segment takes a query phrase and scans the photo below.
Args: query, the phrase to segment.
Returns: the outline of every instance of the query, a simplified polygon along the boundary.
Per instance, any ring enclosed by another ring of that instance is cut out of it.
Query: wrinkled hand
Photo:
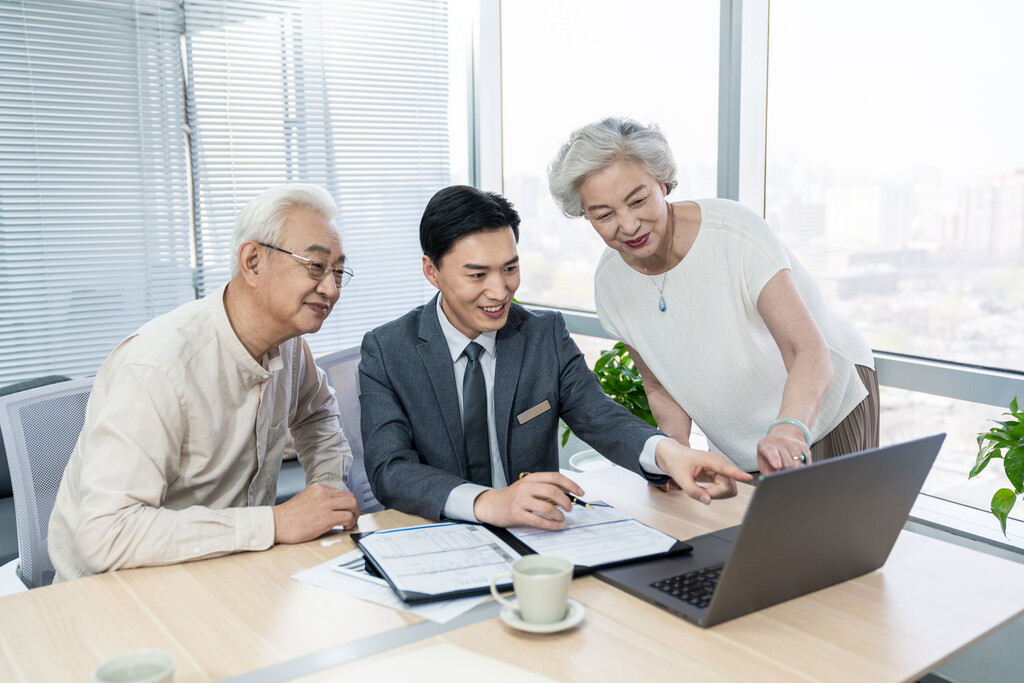
[[[762,474],[766,474],[777,471],[805,465],[801,456],[806,454],[806,461],[810,462],[810,449],[806,441],[802,430],[793,425],[785,424],[778,424],[767,435],[758,441],[757,448],[757,460],[759,469]]]
[[[567,494],[581,496],[585,493],[575,482],[556,472],[540,472],[527,475],[505,488],[483,491],[474,501],[474,514],[479,521],[501,527],[523,524],[550,530],[563,528],[564,519],[563,510],[571,509],[572,503]]]
[[[698,450],[684,446],[670,439],[664,439],[657,444],[655,458],[658,467],[671,476],[672,482],[692,498],[708,505],[712,499],[732,497],[737,494],[736,481],[748,482],[752,480],[752,476],[732,464],[721,454]],[[706,487],[700,486],[701,482],[711,485]]]
[[[352,493],[319,483],[314,483],[284,503],[272,507],[275,526],[275,543],[301,543],[318,537],[338,526],[348,529],[354,526],[361,512],[357,501]]]

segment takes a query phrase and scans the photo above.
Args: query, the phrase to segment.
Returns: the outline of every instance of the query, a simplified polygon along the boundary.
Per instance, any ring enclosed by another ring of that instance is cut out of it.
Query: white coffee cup
[[[155,649],[145,649],[126,652],[102,663],[93,672],[93,683],[172,683],[175,667],[175,659],[166,651]]]
[[[492,578],[490,589],[495,599],[502,604],[518,610],[520,618],[525,622],[536,624],[546,624],[560,621],[565,617],[567,608],[568,589],[573,575],[573,564],[562,557],[539,555],[527,555],[515,561],[512,566],[512,571],[500,574]],[[496,585],[507,577],[511,577],[517,602],[511,601],[501,596]]]

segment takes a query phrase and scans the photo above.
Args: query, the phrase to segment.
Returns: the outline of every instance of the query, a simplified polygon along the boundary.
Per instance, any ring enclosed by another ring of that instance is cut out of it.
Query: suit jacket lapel
[[[496,433],[500,456],[511,485],[519,474],[511,472],[508,448],[509,429],[514,418],[511,414],[519,380],[522,372],[526,343],[525,336],[519,331],[523,321],[523,314],[517,305],[512,304],[507,323],[497,334],[494,388],[494,408]]]
[[[440,406],[446,429],[453,449],[457,456],[464,478],[468,476],[468,461],[465,449],[461,413],[451,357],[448,345],[437,318],[437,295],[428,304],[423,307],[420,315],[418,352],[426,370],[437,401]]]

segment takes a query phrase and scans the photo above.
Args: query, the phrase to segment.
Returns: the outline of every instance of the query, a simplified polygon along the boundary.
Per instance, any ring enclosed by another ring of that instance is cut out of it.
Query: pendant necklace
[[[659,292],[658,309],[662,312],[666,311],[667,306],[666,305],[663,294],[663,288],[668,275],[667,271],[664,275],[661,285],[659,286],[655,280],[653,276],[649,276],[652,282],[655,286]]]
[[[644,271],[648,276],[659,293],[658,306],[658,310],[662,312],[666,312],[667,306],[664,297],[663,290],[669,273],[671,269],[665,271],[660,285],[658,284],[653,275],[647,272],[647,268],[641,265]],[[670,220],[668,229],[670,233],[670,241],[668,247],[668,257],[671,258],[675,232],[674,227],[674,207],[669,203]]]

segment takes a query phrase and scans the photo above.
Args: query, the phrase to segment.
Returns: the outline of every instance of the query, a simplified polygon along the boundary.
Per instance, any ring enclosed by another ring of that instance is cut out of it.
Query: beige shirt
[[[353,456],[341,429],[336,401],[323,372],[315,366],[309,347],[301,337],[286,341],[257,364],[234,333],[223,305],[225,287],[206,298],[189,303],[144,325],[115,349],[98,372],[86,412],[84,427],[65,471],[49,525],[49,551],[58,581],[126,567],[169,564],[247,550],[263,550],[274,544],[273,510],[283,449],[290,428],[308,484],[319,482],[342,489]]]

